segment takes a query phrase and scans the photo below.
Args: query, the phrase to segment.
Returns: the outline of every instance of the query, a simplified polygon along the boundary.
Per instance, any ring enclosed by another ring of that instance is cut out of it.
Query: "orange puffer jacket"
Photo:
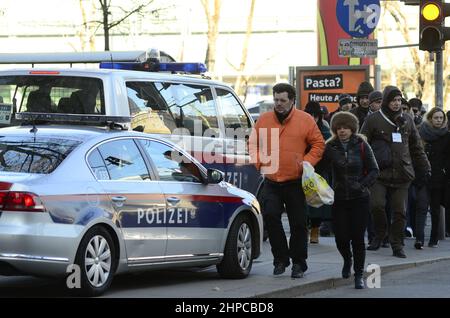
[[[302,175],[302,161],[307,161],[314,165],[321,159],[325,146],[324,140],[320,131],[313,118],[305,112],[294,108],[281,125],[274,111],[263,113],[258,120],[249,140],[249,149],[252,161],[255,165],[257,169],[269,179],[276,182],[283,182],[300,179]],[[307,149],[310,151],[305,155]]]

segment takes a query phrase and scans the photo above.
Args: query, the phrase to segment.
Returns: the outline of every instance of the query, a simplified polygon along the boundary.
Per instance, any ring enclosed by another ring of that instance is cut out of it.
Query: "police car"
[[[82,294],[94,296],[103,293],[110,285],[114,275],[121,272],[189,266],[216,265],[220,276],[227,278],[244,278],[249,275],[253,260],[261,254],[262,219],[257,201],[253,195],[223,181],[223,173],[214,169],[207,169],[181,148],[155,135],[120,130],[121,124],[125,119],[121,117],[47,114],[47,121],[70,122],[82,121],[90,125],[104,125],[108,128],[88,126],[39,125],[32,115],[23,113],[19,120],[26,122],[21,126],[0,129],[0,275],[73,276],[73,287]]]
[[[31,68],[0,71],[0,126],[16,125],[15,114],[25,113],[46,114],[74,114],[131,117],[131,122],[122,124],[126,129],[157,134],[183,147],[207,167],[219,169],[225,173],[225,180],[256,195],[262,183],[262,178],[250,161],[247,146],[247,139],[253,124],[252,118],[232,89],[225,84],[209,79],[202,75],[206,69],[202,63],[177,63],[169,62],[156,49],[149,52],[108,52],[74,53],[0,54],[0,63],[6,64],[57,63],[96,63],[100,66],[93,69],[67,68]]]

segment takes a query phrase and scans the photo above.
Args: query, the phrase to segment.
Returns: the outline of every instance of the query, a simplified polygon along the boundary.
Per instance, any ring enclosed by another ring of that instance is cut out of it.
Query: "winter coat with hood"
[[[425,174],[431,170],[429,162],[425,154],[419,134],[414,124],[412,117],[406,114],[402,114],[401,108],[398,112],[393,112],[388,106],[391,101],[397,96],[401,96],[399,89],[393,86],[387,86],[383,92],[383,97],[381,109],[367,117],[361,129],[361,133],[365,135],[372,148],[380,170],[379,181],[387,186],[402,187],[407,187],[411,181],[415,178],[415,172]],[[401,142],[394,142],[393,137],[393,133],[397,133],[401,135]]]
[[[371,149],[367,142],[360,135],[352,134],[345,150],[340,140],[336,137],[328,141],[326,145],[323,161],[327,162],[332,172],[332,183],[335,194],[335,200],[350,200],[368,196],[370,194],[368,189],[375,181],[379,172],[375,158]]]
[[[425,120],[419,128],[419,132],[424,144],[425,152],[431,165],[431,179],[429,184],[431,188],[444,188],[450,177],[449,165],[450,145],[450,133],[447,128],[447,122],[445,122],[442,128],[434,128],[428,120]]]

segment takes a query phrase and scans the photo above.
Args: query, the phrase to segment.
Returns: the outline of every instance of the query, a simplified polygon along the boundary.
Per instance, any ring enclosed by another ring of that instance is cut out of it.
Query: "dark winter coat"
[[[331,205],[324,205],[318,208],[306,206],[306,213],[309,218],[319,218],[323,220],[327,220],[331,219]],[[315,172],[319,174],[329,183],[330,179],[328,171],[324,170],[322,159],[315,167]],[[322,124],[319,127],[320,130],[325,141],[331,137],[330,128]]]
[[[327,142],[324,154],[322,161],[326,162],[328,168],[332,173],[332,186],[335,192],[335,200],[349,200],[364,197],[370,194],[368,189],[375,181],[379,172],[377,164],[371,148],[360,136],[353,134],[348,143],[346,151],[338,138],[333,139]]]
[[[433,129],[428,121],[425,121],[421,126],[419,132],[424,144],[425,152],[431,165],[431,179],[428,185],[432,188],[444,188],[450,176],[450,171],[448,171],[448,166],[450,151],[450,134],[445,126],[444,130],[438,131]]]
[[[370,108],[364,108],[360,106],[357,107],[352,109],[351,108],[350,112],[355,115],[358,119],[359,123],[359,127],[362,127],[363,124],[368,115],[369,109]]]
[[[429,162],[425,154],[419,134],[414,124],[412,117],[406,114],[402,114],[396,118],[395,123],[388,119],[381,109],[367,117],[364,124],[361,129],[361,133],[365,135],[372,148],[380,170],[379,181],[388,186],[400,187],[407,186],[415,177],[415,171],[427,172],[431,170]],[[401,133],[401,142],[393,142],[393,133]]]

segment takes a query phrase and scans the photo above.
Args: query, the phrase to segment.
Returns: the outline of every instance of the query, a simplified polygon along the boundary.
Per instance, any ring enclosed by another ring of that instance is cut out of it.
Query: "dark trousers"
[[[264,219],[267,227],[271,249],[274,259],[274,265],[281,263],[289,266],[291,257],[293,264],[300,264],[303,271],[306,271],[307,267],[306,261],[307,257],[307,231],[305,211],[305,199],[300,180],[296,181],[281,183],[277,183],[266,179],[264,183],[261,197],[263,202],[262,205]],[[290,229],[290,235],[289,246],[281,221],[281,216],[284,209],[287,213]]]
[[[352,253],[354,260],[354,272],[358,275],[362,275],[364,271],[365,255],[365,247],[364,236],[368,218],[368,214],[370,197],[366,197],[349,200],[336,200],[332,207],[332,212],[333,224],[335,232],[335,239],[337,247],[344,260],[348,260],[352,258]]]
[[[415,227],[414,231],[415,235],[417,241],[424,243],[424,230],[426,221],[426,217],[428,212],[429,196],[428,191],[426,186],[419,187],[414,184],[415,194]]]
[[[393,250],[401,250],[403,247],[402,242],[403,244],[404,231],[406,223],[406,203],[409,185],[405,185],[405,187],[393,187],[387,186],[377,181],[371,188],[372,216],[373,217],[375,233],[378,240],[382,241],[386,235],[388,230],[388,221],[391,225],[389,232],[389,239]],[[386,203],[386,195],[390,194],[390,204],[392,216],[392,220],[388,220],[385,209]]]
[[[430,202],[431,224],[430,242],[434,244],[438,242],[438,237],[440,221],[440,207],[443,200],[444,188],[433,188],[428,191]]]

